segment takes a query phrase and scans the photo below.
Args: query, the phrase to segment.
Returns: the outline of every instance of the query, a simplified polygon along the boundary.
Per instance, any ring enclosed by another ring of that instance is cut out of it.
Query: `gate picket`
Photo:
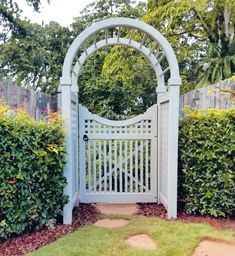
[[[156,138],[157,130],[153,120],[156,120],[157,110],[157,106],[155,105],[148,109],[146,113],[125,121],[113,121],[103,118],[91,113],[84,107],[79,105],[80,143],[80,172],[85,172],[85,175],[81,175],[81,187],[86,188],[81,191],[80,198],[81,202],[156,202],[157,198],[157,171],[156,156],[156,150],[153,154],[152,150],[156,149],[157,142]]]

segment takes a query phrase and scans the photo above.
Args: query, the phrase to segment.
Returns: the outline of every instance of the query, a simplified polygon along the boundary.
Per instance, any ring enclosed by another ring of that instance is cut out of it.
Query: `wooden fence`
[[[0,82],[0,99],[4,99],[8,105],[11,109],[15,109],[24,108],[30,115],[31,116],[37,120],[47,117],[48,113],[57,111],[58,110],[57,105],[57,97],[51,96],[48,95],[40,92],[36,92],[32,90],[24,88],[17,86],[11,85],[5,82]]]
[[[235,80],[233,79],[228,79],[207,87],[196,89],[185,94],[180,96],[180,109],[182,110],[183,107],[187,106],[191,108],[207,109],[209,108],[224,109],[228,109],[233,107],[235,102],[235,96],[234,98],[235,88]],[[230,88],[232,92],[227,92],[225,91]],[[233,90],[233,95],[232,93]]]
[[[48,115],[48,112],[54,111],[52,112],[58,111],[61,101],[60,97],[54,96],[50,96],[44,93],[38,92],[28,89],[17,86],[11,85],[5,82],[0,82],[0,99],[4,99],[7,103],[11,109],[22,108],[26,109],[29,114],[37,120],[44,118]],[[235,93],[235,79],[228,79],[223,81],[222,81],[217,84],[202,88],[194,90],[185,94],[180,96],[180,108],[181,112],[185,106],[192,108],[206,109],[211,108],[224,109],[228,109],[233,107],[235,103],[235,97],[231,97],[232,93],[226,92],[226,89],[231,88]]]

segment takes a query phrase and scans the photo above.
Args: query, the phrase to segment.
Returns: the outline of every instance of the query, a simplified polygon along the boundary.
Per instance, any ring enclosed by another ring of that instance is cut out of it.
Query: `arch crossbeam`
[[[160,65],[161,60],[158,60],[155,55],[151,54],[151,50],[150,50],[144,46],[141,46],[141,44],[133,40],[129,41],[131,40],[124,38],[119,38],[118,40],[118,44],[121,45],[131,47],[135,49],[140,52],[147,58],[155,72],[157,78],[158,84],[156,91],[157,93],[162,92],[160,93],[166,92],[166,89],[164,80],[164,76],[163,75],[167,72],[164,73]],[[77,61],[73,69],[73,76],[74,82],[72,87],[72,91],[77,92],[77,81],[78,77],[77,74],[79,74],[81,68],[87,59],[89,57],[96,51],[108,46],[116,45],[117,43],[117,39],[115,38],[110,38],[107,40],[105,39],[100,41],[93,44],[84,52],[81,55],[77,60]],[[168,71],[169,70],[169,66],[167,70]]]
[[[137,31],[144,34],[139,46],[141,48],[144,46],[148,48],[145,44],[148,38],[157,43],[164,53],[161,57],[163,58],[157,63],[160,63],[165,56],[168,63],[170,72],[170,78],[168,82],[169,85],[180,85],[181,82],[179,74],[179,70],[178,65],[175,54],[171,46],[163,35],[155,29],[149,25],[143,22],[137,20],[125,18],[111,18],[113,19],[104,20],[93,25],[82,32],[74,41],[70,47],[66,55],[63,67],[63,74],[61,80],[61,84],[68,84],[71,79],[71,74],[74,60],[84,44],[85,44],[85,52],[88,58],[87,47],[86,43],[90,38],[94,38],[94,45],[97,46],[96,38],[98,34],[104,31],[106,45],[111,38],[116,38],[116,44],[120,44],[121,32],[122,28],[130,28],[129,44],[127,45],[131,46],[131,43],[134,37],[134,33]],[[113,29],[118,32],[112,34],[116,37],[110,38],[108,33],[109,29]],[[150,56],[154,52],[150,50]]]

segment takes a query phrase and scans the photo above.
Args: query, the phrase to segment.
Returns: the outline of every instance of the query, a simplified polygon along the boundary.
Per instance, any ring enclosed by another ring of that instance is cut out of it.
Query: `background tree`
[[[185,89],[188,90],[196,86],[203,86],[230,77],[234,72],[234,48],[235,8],[235,1],[225,0],[202,0],[192,1],[184,0],[160,1],[148,0],[148,12],[142,19],[147,22],[164,33],[173,46],[178,58]]]
[[[94,112],[111,119],[121,119],[130,117],[130,116],[144,112],[149,106],[156,102],[156,96],[155,92],[156,80],[152,69],[145,58],[134,50],[126,47],[116,46],[118,47],[109,47],[99,51],[89,58],[86,63],[82,68],[79,80],[79,92],[80,102]],[[132,1],[120,1],[114,5],[112,1],[102,1],[96,1],[90,5],[83,11],[81,16],[76,19],[72,26],[77,33],[76,28],[81,29],[81,24],[86,23],[86,26],[100,19],[111,17],[127,17],[138,18],[144,15],[146,11],[146,3],[142,2],[137,4]],[[105,2],[106,6],[101,4]],[[125,31],[122,36],[125,37]]]
[[[234,39],[235,23],[235,1],[223,0],[199,0],[195,1],[181,0],[148,0],[147,4],[142,2],[138,3],[130,0],[96,0],[85,8],[72,24],[70,29],[61,27],[58,23],[53,22],[48,25],[41,26],[19,18],[20,10],[15,1],[9,0],[2,0],[0,6],[1,13],[0,19],[1,25],[4,29],[1,35],[0,52],[0,77],[6,77],[11,76],[17,84],[34,88],[45,92],[56,93],[64,58],[67,50],[72,40],[87,27],[93,23],[106,18],[122,16],[141,19],[153,26],[165,35],[172,45],[179,61],[181,75],[183,79],[182,93],[198,86],[203,86],[232,76],[235,71],[235,43]],[[118,46],[101,50],[88,59],[83,67],[79,78],[80,102],[85,105],[92,111],[113,118],[121,118],[142,112],[156,100],[154,89],[156,83],[154,73],[146,60],[134,50]],[[40,0],[28,0],[35,10],[39,9]],[[124,30],[122,37],[127,36]]]
[[[0,75],[3,77],[12,77],[15,83],[24,87],[28,87],[48,93],[55,94],[57,90],[59,77],[61,76],[61,69],[64,59],[64,57],[72,40],[71,33],[68,28],[61,27],[58,23],[52,22],[48,25],[42,26],[38,24],[34,24],[27,22],[25,25],[25,36],[18,36],[12,35],[10,39],[0,46],[1,50],[0,59]]]
[[[3,41],[5,42],[12,32],[15,35],[25,35],[26,30],[25,27],[25,21],[20,18],[20,15],[21,11],[18,4],[17,5],[17,1],[9,0],[1,0],[0,3],[0,26],[2,29],[0,33],[0,42]],[[41,1],[39,0],[26,0],[27,4],[31,6],[35,11],[39,11]],[[47,1],[50,2],[49,0]]]

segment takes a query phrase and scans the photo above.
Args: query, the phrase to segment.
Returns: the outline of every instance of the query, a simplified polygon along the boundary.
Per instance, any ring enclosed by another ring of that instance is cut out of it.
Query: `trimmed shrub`
[[[179,146],[179,198],[185,202],[185,208],[188,213],[195,214],[218,216],[225,216],[234,214],[235,204],[235,109],[229,110],[207,110],[206,112],[194,111],[185,113],[185,117],[181,121],[180,125]]]
[[[63,189],[67,182],[63,176],[64,158],[65,149],[64,148],[64,132],[62,127],[62,123],[58,115],[53,114],[48,122],[44,121],[36,122],[23,111],[10,111],[6,106],[0,106],[0,202],[0,238],[6,238],[12,235],[40,228],[45,225],[52,224],[57,216],[61,214],[62,208],[67,199],[63,194]]]

